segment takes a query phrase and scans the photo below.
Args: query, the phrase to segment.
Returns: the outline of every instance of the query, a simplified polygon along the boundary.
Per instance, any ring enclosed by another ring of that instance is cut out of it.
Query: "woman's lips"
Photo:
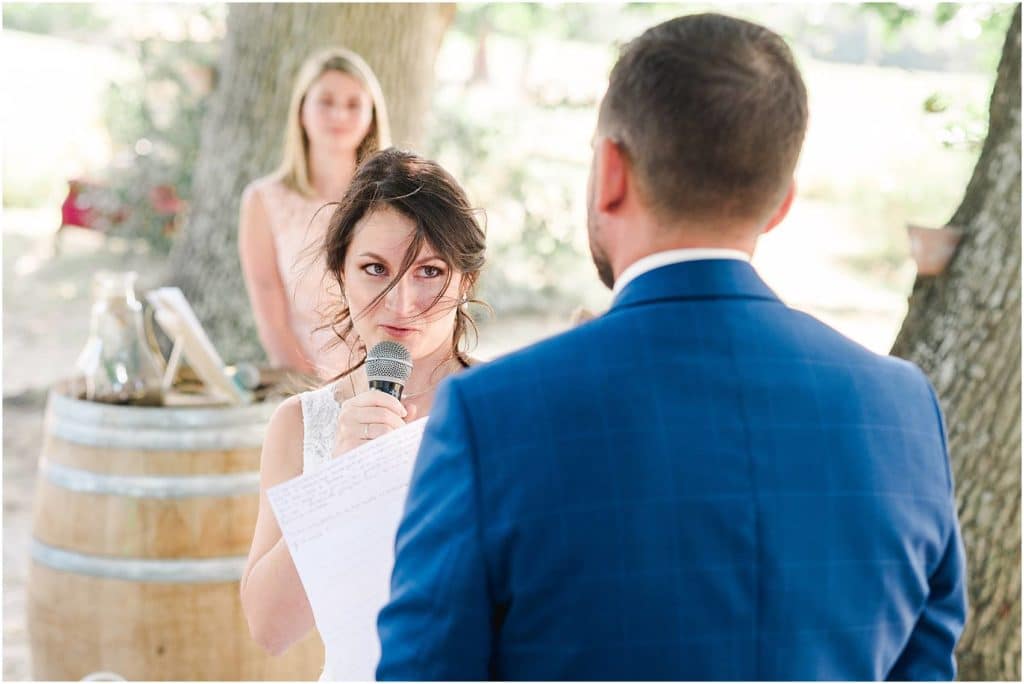
[[[380,327],[385,331],[385,333],[392,337],[401,338],[407,337],[416,332],[416,329],[396,327],[382,324]]]

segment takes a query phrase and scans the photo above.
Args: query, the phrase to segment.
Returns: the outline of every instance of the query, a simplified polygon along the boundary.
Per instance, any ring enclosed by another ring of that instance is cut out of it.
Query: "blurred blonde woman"
[[[334,278],[328,278],[317,248],[322,242],[331,212],[320,208],[343,197],[360,162],[378,150],[391,145],[389,119],[379,82],[364,59],[344,48],[330,48],[310,56],[300,68],[292,91],[285,133],[283,159],[276,171],[247,185],[242,197],[239,226],[239,248],[242,268],[260,339],[272,366],[326,378],[349,366],[350,350],[329,328],[324,328],[328,307],[339,298]]]

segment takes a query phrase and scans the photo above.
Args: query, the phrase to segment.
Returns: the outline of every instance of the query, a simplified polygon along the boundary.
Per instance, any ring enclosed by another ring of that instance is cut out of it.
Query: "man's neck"
[[[731,248],[715,247],[704,247],[698,248],[690,247],[688,248],[678,248],[656,252],[640,258],[632,263],[616,276],[612,289],[616,296],[633,280],[649,271],[670,265],[688,261],[711,260],[737,260],[749,262],[751,256],[749,252]]]
[[[756,243],[756,235],[744,240],[728,240],[690,236],[683,237],[675,236],[674,239],[649,241],[645,244],[635,245],[632,249],[622,250],[616,259],[612,261],[613,270],[616,280],[629,267],[640,260],[653,255],[674,250],[704,249],[715,250],[730,250],[745,253],[748,257],[752,257]]]

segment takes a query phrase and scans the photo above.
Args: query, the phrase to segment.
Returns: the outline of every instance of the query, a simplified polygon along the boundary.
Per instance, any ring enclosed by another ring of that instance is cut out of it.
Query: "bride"
[[[317,468],[366,441],[375,439],[429,413],[437,386],[444,378],[467,367],[471,361],[463,351],[468,329],[474,325],[466,310],[484,262],[485,236],[460,185],[438,164],[407,152],[388,149],[375,154],[360,166],[347,192],[331,216],[323,247],[327,271],[337,280],[343,295],[329,327],[339,340],[362,357],[321,388],[294,396],[281,403],[268,425],[260,463],[260,501],[255,533],[241,582],[241,600],[252,637],[269,652],[279,655],[315,627],[312,611],[266,495],[270,487]],[[394,340],[410,350],[414,365],[401,402],[387,394],[366,388],[365,374],[355,373],[365,361],[366,350],[382,340]],[[325,671],[320,679],[348,679],[347,673]]]

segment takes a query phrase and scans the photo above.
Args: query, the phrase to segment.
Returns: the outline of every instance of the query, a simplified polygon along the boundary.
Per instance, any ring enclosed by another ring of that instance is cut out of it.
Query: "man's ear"
[[[596,151],[596,165],[594,194],[595,208],[604,213],[614,211],[625,199],[627,188],[628,161],[621,146],[610,138],[603,137],[597,142]]]
[[[778,208],[762,229],[762,233],[767,233],[773,229],[783,221],[788,214],[794,201],[796,193],[796,182],[795,178],[790,185],[784,198]]]

